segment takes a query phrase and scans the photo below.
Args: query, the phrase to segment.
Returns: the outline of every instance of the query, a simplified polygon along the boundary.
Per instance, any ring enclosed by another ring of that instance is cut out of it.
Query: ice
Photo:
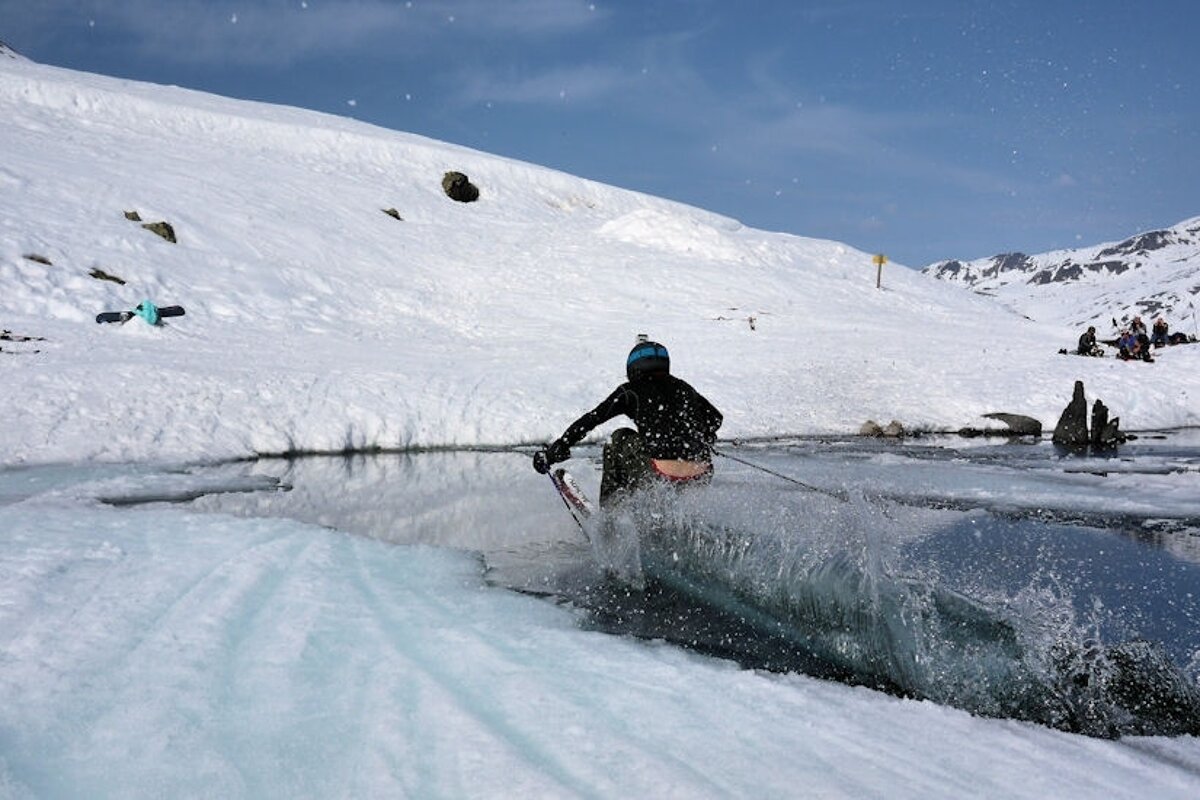
[[[114,508],[90,501],[82,488],[67,502],[60,489],[0,506],[0,790],[11,797],[622,796],[701,797],[810,795],[919,797],[969,795],[990,797],[1113,796],[1193,797],[1200,782],[1194,740],[1099,740],[1064,734],[1034,725],[976,718],[960,711],[801,676],[750,671],[681,650],[578,629],[572,611],[487,585],[477,555],[442,547],[397,544],[289,520],[245,517],[166,504]],[[94,475],[82,469],[75,480],[89,485]],[[250,496],[220,495],[226,503]]]

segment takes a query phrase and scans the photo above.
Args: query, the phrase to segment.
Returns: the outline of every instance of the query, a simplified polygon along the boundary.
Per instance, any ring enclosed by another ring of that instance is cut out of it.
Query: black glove
[[[560,441],[556,441],[543,450],[536,452],[533,457],[533,464],[535,471],[541,474],[547,474],[551,466],[555,463],[567,460],[570,456],[570,448]]]

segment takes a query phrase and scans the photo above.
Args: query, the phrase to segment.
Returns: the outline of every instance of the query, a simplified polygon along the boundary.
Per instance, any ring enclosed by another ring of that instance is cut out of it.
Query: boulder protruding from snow
[[[449,171],[444,174],[442,181],[442,187],[447,196],[454,200],[461,202],[473,202],[479,199],[480,193],[478,187],[471,183],[467,175],[461,172]]]
[[[1107,407],[1097,398],[1092,409],[1090,434],[1088,424],[1088,406],[1082,381],[1076,381],[1074,385],[1073,398],[1064,410],[1055,429],[1052,440],[1055,444],[1072,450],[1085,451],[1091,448],[1097,450],[1111,449],[1125,440],[1125,436],[1119,431],[1119,416],[1109,420]]]
[[[885,426],[881,426],[873,420],[867,420],[860,428],[859,435],[866,436],[886,438],[901,438],[905,436],[906,432],[903,426],[900,422],[893,420]]]
[[[1072,399],[1064,409],[1056,426],[1051,440],[1056,444],[1072,448],[1086,448],[1089,443],[1087,411],[1087,403],[1085,395],[1083,382],[1077,380],[1074,385],[1073,395]]]
[[[1098,398],[1093,404],[1092,417],[1091,444],[1093,448],[1102,449],[1111,449],[1125,441],[1125,436],[1119,431],[1119,417],[1114,417],[1110,420],[1108,416],[1108,407]]]
[[[1016,435],[1041,436],[1043,427],[1039,420],[1028,416],[1004,412],[983,413],[984,418],[993,419],[1003,422],[1007,425],[1010,433]]]
[[[164,221],[149,223],[143,223],[142,227],[158,235],[171,243],[177,242],[173,226]]]

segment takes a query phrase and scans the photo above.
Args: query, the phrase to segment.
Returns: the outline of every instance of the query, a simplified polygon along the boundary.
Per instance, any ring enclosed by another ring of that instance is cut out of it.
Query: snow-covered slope
[[[14,422],[0,428],[0,464],[99,459],[202,459],[281,451],[546,441],[621,381],[625,353],[641,331],[670,346],[674,368],[725,411],[727,435],[856,431],[865,419],[899,420],[910,427],[961,427],[996,409],[1031,414],[1051,425],[1080,378],[1134,429],[1200,423],[1200,354],[1180,347],[1146,368],[1057,356],[1075,331],[1023,320],[990,301],[902,267],[889,266],[878,291],[871,256],[838,243],[752,230],[726,217],[514,161],[337,117],[0,59],[0,326],[12,332],[0,345],[0,402]],[[96,325],[96,312],[131,308],[144,298],[188,308],[165,327]],[[465,172],[482,192],[477,203],[447,199],[440,182],[448,169]],[[172,225],[178,242],[171,244],[125,216]]]
[[[1139,315],[1148,323],[1160,315],[1175,328],[1194,334],[1196,305],[1200,294],[1200,216],[1161,230],[1143,232],[1119,242],[1029,256],[1022,253],[1009,253],[970,262],[947,261],[928,266],[923,272],[998,299],[1007,307],[1042,322],[1057,322],[1077,328],[1093,325],[1106,332],[1115,320],[1120,325]]]

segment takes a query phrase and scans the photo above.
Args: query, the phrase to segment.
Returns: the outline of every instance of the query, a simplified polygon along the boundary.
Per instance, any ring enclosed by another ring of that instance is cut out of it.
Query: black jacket
[[[647,457],[660,459],[710,460],[711,448],[724,416],[688,383],[671,375],[655,375],[622,384],[606,399],[571,425],[557,443],[570,448],[597,426],[619,415],[625,415],[633,421],[642,437]]]

